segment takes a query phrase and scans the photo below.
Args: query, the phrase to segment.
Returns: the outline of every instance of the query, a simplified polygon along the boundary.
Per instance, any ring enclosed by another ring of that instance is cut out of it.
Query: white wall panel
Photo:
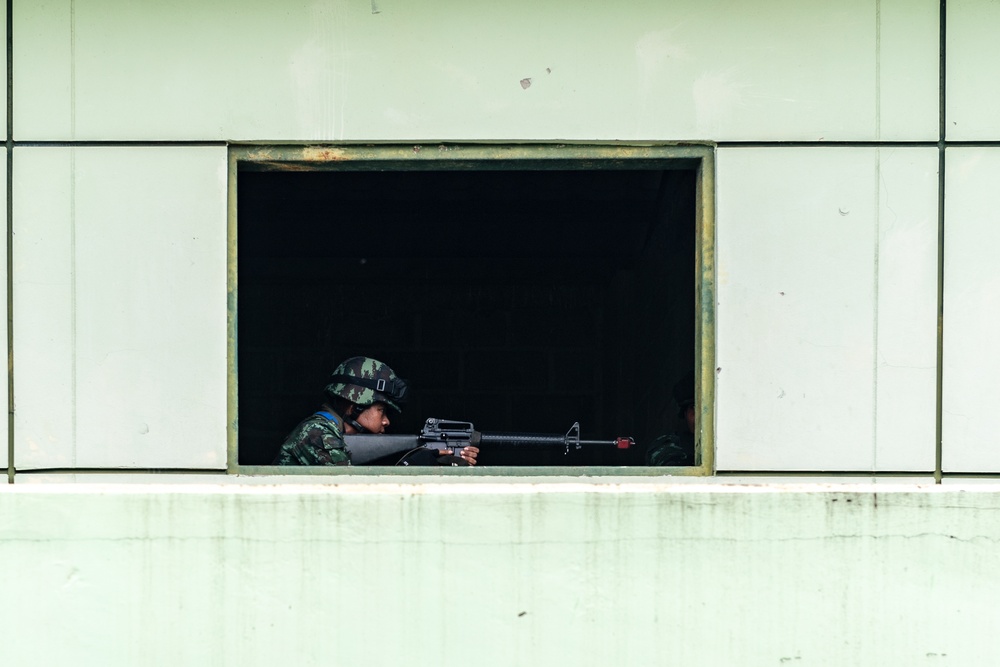
[[[5,106],[1,107],[6,110],[8,101],[8,89],[6,85],[0,86],[0,101]],[[0,64],[3,68],[2,72],[7,72],[8,63],[6,47],[0,50]],[[5,10],[0,17],[0,30],[2,30],[2,34],[6,36],[8,26],[7,17],[7,13]],[[6,135],[6,130],[4,134]]]
[[[15,462],[19,469],[55,467],[153,467],[224,468],[226,457],[226,149],[219,147],[64,148],[56,147],[15,148],[14,278],[16,383]]]
[[[3,232],[0,236],[0,284],[5,295],[7,291],[7,234]],[[4,186],[0,190],[0,204],[3,208],[1,209],[6,215],[7,205],[7,153],[6,149],[0,152],[0,177]],[[0,442],[0,467],[6,468],[9,462],[8,452],[9,434],[9,420],[4,419],[0,430],[0,434],[3,438]],[[0,326],[0,340],[3,344],[3,357],[8,363],[9,369],[8,340],[8,324],[6,316]],[[0,405],[9,406],[9,376],[4,373],[3,380],[0,384]]]
[[[933,468],[936,328],[936,152],[932,149],[825,148],[815,149],[720,149],[717,176],[717,466],[721,470],[929,470]]]
[[[934,469],[936,452],[937,301],[938,213],[938,151],[932,148],[881,149],[877,168],[879,207],[877,215],[877,285],[875,395],[876,426],[875,471],[928,471]]]
[[[992,0],[948,0],[947,6],[946,111],[946,135],[949,140],[1000,140],[1000,89],[996,84],[1000,74],[1000,41],[997,36],[1000,25],[1000,4]]]
[[[23,485],[78,484],[133,485],[293,486],[312,485],[328,485],[363,487],[367,485],[429,484],[494,486],[498,484],[545,485],[575,485],[586,479],[578,476],[538,476],[530,477],[510,475],[499,477],[442,476],[436,472],[419,476],[387,474],[383,476],[318,474],[312,475],[280,474],[231,475],[221,471],[189,473],[106,471],[65,472],[30,471],[17,473],[14,484]],[[906,485],[932,487],[936,481],[930,472],[922,476],[878,475],[867,473],[824,475],[809,474],[791,475],[787,474],[773,475],[758,474],[736,475],[649,477],[607,475],[599,478],[599,484],[630,487],[651,485],[696,486],[751,486],[788,487],[810,485],[816,490],[829,491],[847,485]],[[1000,483],[996,477],[977,481]]]
[[[977,476],[957,477],[942,477],[941,486],[958,487],[986,487],[991,486],[994,488],[989,490],[996,492],[1000,492],[1000,479],[996,476],[989,477],[976,475]]]
[[[347,140],[526,139],[698,139],[819,140],[936,139],[937,132],[938,3],[931,0],[773,0],[751,3],[705,0],[565,3],[553,0],[460,4],[439,0],[417,3],[394,0],[265,2],[178,0],[154,3],[84,0],[43,3],[15,0],[14,59],[16,134],[20,140],[114,139]]]
[[[942,446],[944,470],[956,472],[1000,472],[1000,306],[1000,189],[1000,150],[981,148],[952,148],[946,154],[944,317]]]

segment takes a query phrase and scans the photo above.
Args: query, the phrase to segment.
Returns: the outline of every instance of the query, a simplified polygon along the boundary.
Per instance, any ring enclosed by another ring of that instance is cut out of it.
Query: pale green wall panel
[[[1000,449],[997,445],[997,435],[1000,430],[1000,381],[1000,266],[1000,191],[996,188],[1000,174],[1000,150],[993,148],[952,148],[947,151],[946,173],[945,220],[942,441],[944,470],[955,472],[1000,472]]]
[[[72,13],[70,0],[46,2],[15,3],[13,27],[18,36],[16,40],[22,42],[20,48],[15,48],[12,66],[12,79],[15,91],[13,103],[14,111],[14,138],[27,136],[17,125],[22,122],[27,127],[46,128],[46,136],[70,139],[75,135],[76,97],[75,60],[73,56],[75,43],[71,19]],[[25,61],[18,63],[18,52]],[[25,107],[25,100],[36,100]]]
[[[20,469],[56,467],[148,467],[225,468],[226,458],[226,336],[227,290],[226,204],[227,172],[226,150],[221,147],[16,147],[14,189],[14,283],[16,383],[15,462]]]
[[[735,148],[719,150],[717,172],[717,304],[716,465],[719,470],[931,471],[934,466],[936,371],[936,214],[937,152],[931,148]]]
[[[949,141],[1000,140],[1000,91],[996,84],[1000,74],[1000,42],[996,39],[1000,27],[1000,4],[991,0],[947,0],[947,86],[946,133]]]
[[[878,17],[876,32],[876,60],[877,84],[875,105],[877,109],[875,139],[887,141],[936,140],[939,134],[940,2],[935,0],[876,0],[875,9]]]
[[[862,487],[712,487],[657,484],[451,486],[374,484],[365,486],[213,487],[16,486],[0,488],[0,522],[5,528],[0,556],[6,604],[0,606],[5,663],[15,665],[434,665],[780,665],[909,667],[939,662],[970,667],[993,664],[995,628],[1000,621],[995,574],[1000,568],[1000,496],[996,486],[962,488]]]
[[[263,3],[175,1],[170,3],[75,0],[44,4],[17,0],[15,10],[14,64],[16,137],[21,140],[411,140],[461,139],[934,140],[937,133],[937,3],[926,0],[851,0],[844,2],[784,0],[747,4],[712,1],[602,3],[530,2],[461,4],[448,0],[412,3],[389,0]]]

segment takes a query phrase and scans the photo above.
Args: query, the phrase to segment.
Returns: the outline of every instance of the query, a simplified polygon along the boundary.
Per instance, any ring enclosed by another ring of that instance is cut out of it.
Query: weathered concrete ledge
[[[13,485],[0,490],[3,654],[13,664],[123,664],[606,665],[695,664],[700,665],[991,664],[1000,611],[996,602],[1000,587],[1000,486],[826,485],[751,486],[631,482],[625,483],[414,483],[141,485],[73,484]]]

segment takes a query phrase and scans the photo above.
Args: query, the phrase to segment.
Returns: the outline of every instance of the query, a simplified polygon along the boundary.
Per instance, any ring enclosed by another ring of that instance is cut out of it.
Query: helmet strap
[[[358,404],[351,404],[346,413],[344,418],[346,422],[356,430],[360,434],[370,433],[370,431],[359,423],[356,418],[355,411],[359,409],[363,412],[367,408],[362,409]]]
[[[330,383],[342,383],[348,386],[352,385],[371,390],[375,393],[377,401],[393,400],[397,403],[405,403],[407,396],[407,384],[405,380],[397,377],[391,379],[358,377],[344,374],[335,374],[330,377]]]

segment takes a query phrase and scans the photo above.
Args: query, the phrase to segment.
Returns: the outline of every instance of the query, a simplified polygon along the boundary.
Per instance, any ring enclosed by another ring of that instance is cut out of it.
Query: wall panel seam
[[[945,186],[945,155],[948,144],[946,140],[946,59],[947,35],[947,0],[941,0],[939,8],[939,134],[937,148],[938,152],[937,267],[937,323],[935,431],[935,481],[938,485],[942,482],[943,460],[943,358],[944,296]]]
[[[13,0],[6,0],[6,46],[7,68],[7,134],[5,143],[6,149],[6,213],[7,219],[6,242],[7,352],[8,371],[7,376],[8,403],[7,474],[9,484],[13,484],[15,471],[14,464],[14,438],[13,327],[13,167],[13,68],[12,64],[13,48]]]

